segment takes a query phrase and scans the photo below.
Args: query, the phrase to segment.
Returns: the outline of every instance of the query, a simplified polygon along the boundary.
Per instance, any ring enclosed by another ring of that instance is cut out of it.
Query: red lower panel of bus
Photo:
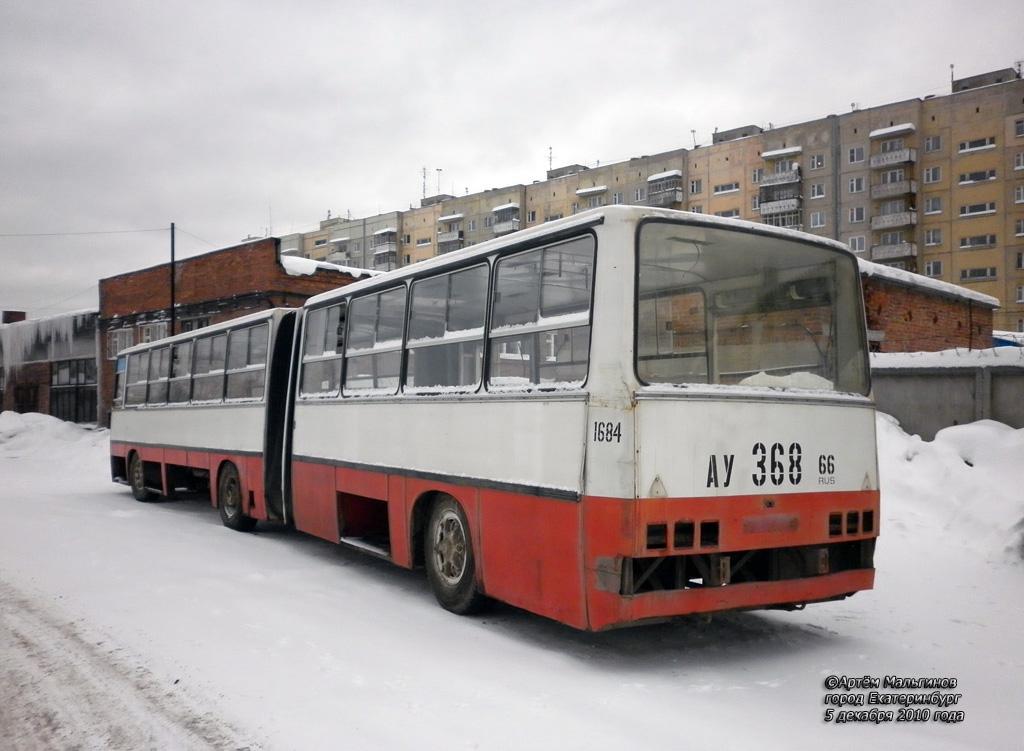
[[[586,497],[577,502],[298,461],[293,466],[293,513],[297,529],[331,540],[361,540],[406,568],[422,562],[422,538],[429,499],[439,492],[455,497],[465,511],[477,560],[477,579],[491,597],[579,628],[599,630],[614,625],[695,613],[774,606],[790,606],[842,597],[873,586],[873,546],[879,524],[877,491],[692,499],[617,499]]]
[[[174,475],[176,468],[208,472],[212,506],[217,507],[217,484],[221,471],[229,464],[233,464],[238,471],[246,515],[259,520],[268,520],[265,498],[263,462],[262,457],[190,449],[137,446],[119,442],[111,442],[111,456],[124,460],[126,466],[130,453],[137,453],[144,462],[154,467],[158,482],[147,482],[148,486],[166,496],[171,494],[181,478]]]

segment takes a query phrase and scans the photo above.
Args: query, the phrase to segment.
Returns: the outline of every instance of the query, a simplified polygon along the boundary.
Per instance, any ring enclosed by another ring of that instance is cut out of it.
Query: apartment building
[[[750,220],[801,230],[844,242],[862,258],[965,287],[1001,301],[993,322],[998,329],[1024,332],[1024,83],[1018,70],[1006,69],[953,81],[950,93],[859,109],[809,122],[766,128],[750,125],[715,133],[711,143],[594,167],[571,165],[547,171],[546,180],[459,197],[437,196],[424,200],[419,208],[364,220],[340,221],[301,238],[301,254],[318,259],[317,249],[361,242],[364,250],[331,260],[367,268],[390,268],[378,260],[376,235],[361,232],[359,241],[351,230],[360,222],[394,230],[396,265],[415,262],[526,227],[599,206],[620,203],[660,206]],[[285,237],[282,246],[299,245]]]

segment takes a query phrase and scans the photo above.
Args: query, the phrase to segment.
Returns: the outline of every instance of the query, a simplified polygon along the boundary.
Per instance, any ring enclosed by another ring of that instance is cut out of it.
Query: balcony
[[[917,211],[905,211],[886,215],[872,216],[870,224],[873,231],[884,230],[909,226],[913,226],[917,224]]]
[[[520,224],[519,217],[505,221],[493,223],[493,230],[496,235],[508,234],[519,230]]]
[[[759,207],[759,211],[762,216],[767,215],[798,211],[800,207],[800,198],[790,198],[786,199],[761,203]]]
[[[463,238],[463,230],[454,230],[452,231],[439,231],[437,237],[438,243],[447,243],[461,241]]]
[[[648,205],[655,207],[663,207],[677,205],[681,205],[683,200],[683,191],[682,187],[677,187],[672,189],[649,193],[648,196]]]
[[[892,245],[879,245],[871,247],[871,261],[886,261],[897,260],[916,257],[918,255],[917,250],[917,243],[906,242]]]
[[[917,193],[917,182],[913,180],[903,180],[884,184],[874,185],[871,187],[870,196],[872,200],[879,200],[911,194]]]
[[[766,173],[760,178],[759,185],[762,187],[795,183],[800,182],[800,168],[778,172],[772,172]]]
[[[869,161],[871,169],[876,169],[887,168],[902,164],[913,163],[917,161],[917,150],[912,148],[906,148],[880,154],[872,155]]]

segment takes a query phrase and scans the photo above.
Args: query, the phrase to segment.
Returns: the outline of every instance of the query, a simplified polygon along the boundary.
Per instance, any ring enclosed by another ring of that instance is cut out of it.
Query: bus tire
[[[237,531],[251,531],[256,526],[256,520],[245,515],[244,511],[241,485],[237,469],[233,463],[226,463],[221,471],[218,480],[218,507],[223,525]]]
[[[128,474],[130,487],[134,498],[138,501],[143,502],[150,502],[154,501],[158,498],[158,494],[148,489],[145,483],[145,475],[144,464],[140,456],[137,452],[133,452],[130,457]]]
[[[450,496],[443,496],[434,506],[425,530],[424,548],[426,569],[431,588],[439,604],[448,611],[461,615],[466,615],[479,612],[487,606],[488,599],[480,590],[476,582],[475,559],[469,527],[465,514],[458,502]]]

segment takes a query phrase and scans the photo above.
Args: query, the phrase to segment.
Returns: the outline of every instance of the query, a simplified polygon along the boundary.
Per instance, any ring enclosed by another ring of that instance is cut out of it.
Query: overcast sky
[[[951,63],[958,78],[1007,67],[1024,58],[1024,3],[1019,0],[900,0],[729,2],[606,0],[476,1],[193,0],[159,3],[124,0],[4,0],[0,5],[0,308],[40,317],[97,306],[96,280],[169,260],[169,224],[176,222],[179,258],[233,245],[246,237],[314,230],[327,213],[357,217],[419,205],[427,169],[427,194],[472,192],[544,179],[551,149],[554,164],[595,165],[687,146],[709,142],[714,128],[794,123],[890,102],[948,92]]]

